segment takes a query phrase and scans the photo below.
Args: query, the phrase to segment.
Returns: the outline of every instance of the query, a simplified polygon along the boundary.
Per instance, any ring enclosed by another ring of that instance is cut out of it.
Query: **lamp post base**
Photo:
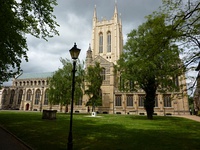
[[[73,141],[72,136],[72,131],[69,132],[69,133],[67,146],[67,150],[72,150],[73,148],[73,144],[72,139]]]
[[[68,143],[67,146],[67,150],[73,150],[73,143],[71,142],[72,143]]]

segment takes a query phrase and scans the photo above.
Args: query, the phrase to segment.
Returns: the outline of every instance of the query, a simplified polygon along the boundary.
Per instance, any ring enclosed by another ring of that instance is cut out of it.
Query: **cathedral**
[[[95,110],[99,113],[106,114],[123,114],[146,115],[146,112],[144,108],[144,100],[145,94],[142,89],[135,92],[123,92],[118,89],[119,81],[117,80],[117,76],[114,72],[114,67],[117,63],[117,61],[123,52],[123,43],[122,22],[120,17],[118,14],[117,6],[115,5],[113,17],[109,20],[104,19],[98,20],[96,8],[95,6],[92,22],[92,35],[91,44],[87,50],[86,59],[86,67],[96,64],[94,63],[98,61],[103,69],[103,82],[101,87],[102,99],[102,106],[98,106]],[[48,73],[25,73],[20,75],[13,79],[12,86],[7,87],[3,87],[0,92],[0,109],[5,110],[11,109],[29,111],[40,111],[51,108],[58,111],[66,111],[60,108],[65,106],[55,105],[51,106],[48,102],[48,78],[54,74],[51,72]],[[184,74],[183,76],[178,77],[176,82],[182,87],[179,91],[162,93],[157,92],[156,97],[154,111],[154,115],[172,115],[187,114],[189,113],[188,100],[186,86],[186,80]],[[86,104],[88,100],[88,96],[84,94],[83,98],[74,104],[74,113],[88,113],[88,108]]]

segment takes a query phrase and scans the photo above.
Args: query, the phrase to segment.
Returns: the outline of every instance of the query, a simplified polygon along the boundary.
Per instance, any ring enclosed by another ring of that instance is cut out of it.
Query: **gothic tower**
[[[97,108],[99,112],[113,112],[114,100],[113,102],[114,98],[113,94],[115,89],[115,85],[114,66],[119,58],[122,52],[123,46],[122,25],[121,21],[118,16],[117,5],[115,4],[113,16],[111,20],[106,20],[105,18],[100,21],[99,21],[97,17],[96,6],[95,7],[93,17],[92,37],[91,46],[89,46],[86,56],[86,68],[91,65],[94,65],[95,62],[99,62],[101,67],[103,68],[102,75],[104,79],[101,87],[102,99],[102,106]],[[86,96],[84,99],[88,99]]]
[[[114,14],[112,19],[110,20],[106,20],[105,18],[100,21],[97,19],[96,6],[95,6],[93,18],[92,37],[92,41],[91,46],[93,60],[95,57],[100,56],[107,60],[107,61],[112,62],[115,64],[119,58],[121,53],[122,53],[123,45],[122,25],[121,20],[118,16],[117,5],[115,4]]]

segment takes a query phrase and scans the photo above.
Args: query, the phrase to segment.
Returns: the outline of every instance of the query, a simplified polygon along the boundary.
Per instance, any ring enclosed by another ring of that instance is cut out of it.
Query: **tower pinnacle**
[[[96,8],[96,4],[94,10],[93,19],[96,20],[97,19]]]

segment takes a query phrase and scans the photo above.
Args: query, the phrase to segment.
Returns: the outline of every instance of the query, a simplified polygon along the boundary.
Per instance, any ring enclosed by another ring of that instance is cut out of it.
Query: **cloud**
[[[60,34],[59,36],[55,36],[47,41],[41,39],[37,39],[29,35],[27,35],[28,46],[29,50],[27,53],[29,58],[29,62],[22,61],[22,68],[25,73],[36,72],[43,72],[56,71],[60,67],[62,67],[60,60],[61,57],[71,59],[69,51],[73,46],[75,41],[77,43],[77,47],[81,49],[81,52],[79,57],[81,60],[85,60],[86,52],[91,42],[92,30],[92,21],[95,4],[97,11],[97,16],[100,21],[103,16],[108,20],[113,17],[115,4],[115,0],[57,0],[58,6],[55,7],[54,13],[57,19],[56,20],[60,27],[57,28]],[[161,4],[161,0],[118,0],[117,2],[118,14],[122,13],[121,14],[122,23],[123,29],[124,42],[126,42],[126,36],[132,29],[136,29],[138,25],[139,25],[145,21],[144,17],[149,14],[156,10]]]

